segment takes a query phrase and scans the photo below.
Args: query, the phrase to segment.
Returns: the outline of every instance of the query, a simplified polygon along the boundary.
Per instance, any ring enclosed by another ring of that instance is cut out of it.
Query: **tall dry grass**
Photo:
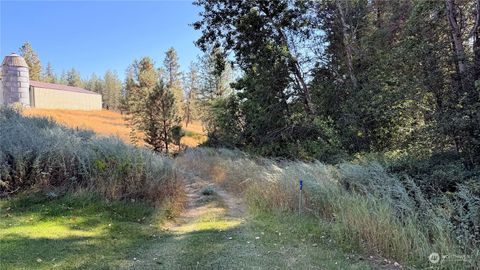
[[[171,203],[181,199],[183,190],[181,182],[173,167],[172,160],[168,157],[159,155],[145,149],[130,146],[115,138],[97,137],[93,132],[89,131],[66,128],[47,118],[40,118],[24,117],[14,110],[2,108],[0,112],[0,195],[4,195],[16,193],[34,188],[55,194],[71,191],[82,190],[100,194],[109,199],[141,199],[157,204]]]
[[[479,222],[480,198],[474,196],[462,185],[456,194],[448,194],[435,198],[427,198],[413,181],[407,177],[399,177],[391,175],[378,163],[372,162],[360,165],[351,163],[344,163],[336,165],[326,165],[319,162],[306,163],[302,162],[273,161],[266,159],[251,158],[240,152],[222,149],[218,150],[198,148],[186,152],[175,160],[175,166],[182,171],[186,171],[204,179],[214,181],[230,191],[245,197],[252,211],[276,211],[294,213],[298,208],[298,180],[304,180],[304,214],[317,216],[320,224],[329,230],[332,236],[345,247],[358,249],[368,253],[374,253],[418,267],[430,266],[427,257],[433,252],[451,255],[471,255],[471,262],[443,262],[442,268],[473,269],[478,268],[479,242],[478,228]]]
[[[33,117],[45,117],[50,118],[62,124],[72,128],[91,130],[98,134],[108,136],[114,136],[126,143],[131,144],[130,135],[131,130],[126,121],[125,120],[125,116],[117,112],[108,110],[94,111],[68,110],[46,109],[32,108],[28,108],[21,111],[23,115]],[[184,124],[183,129],[189,134],[193,134],[196,136],[187,136],[183,137],[181,142],[182,144],[190,147],[194,147],[202,143],[206,140],[206,136],[204,133],[203,128],[200,122],[195,121],[186,126]],[[141,143],[143,135],[140,131],[137,135]]]

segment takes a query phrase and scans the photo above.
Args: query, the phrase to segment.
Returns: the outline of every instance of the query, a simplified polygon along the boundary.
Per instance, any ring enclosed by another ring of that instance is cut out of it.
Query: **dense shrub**
[[[195,174],[204,179],[211,179],[230,191],[245,195],[252,210],[292,212],[298,210],[298,180],[304,180],[304,203],[306,212],[319,218],[320,222],[330,229],[331,234],[341,243],[349,247],[361,249],[369,253],[377,253],[384,256],[418,266],[426,266],[428,262],[427,257],[433,252],[444,254],[468,254],[472,256],[471,263],[452,262],[443,264],[446,268],[471,267],[480,267],[472,264],[478,259],[480,242],[480,198],[472,192],[472,186],[458,185],[455,192],[439,193],[429,197],[411,177],[392,174],[380,163],[373,161],[355,163],[351,162],[334,165],[326,165],[319,162],[310,162],[273,161],[268,159],[254,159],[240,152],[235,152],[223,149],[217,150],[199,148],[188,151],[175,160],[177,168]]]
[[[61,126],[46,118],[34,118],[24,117],[10,109],[2,108],[0,112],[0,196],[35,188],[43,190],[52,190],[56,192],[68,191],[80,189],[93,191],[111,199],[143,199],[156,203],[163,203],[166,198],[173,199],[181,194],[181,186],[172,166],[171,159],[146,150],[126,145],[116,138],[110,138],[96,137],[92,132],[72,129]]]

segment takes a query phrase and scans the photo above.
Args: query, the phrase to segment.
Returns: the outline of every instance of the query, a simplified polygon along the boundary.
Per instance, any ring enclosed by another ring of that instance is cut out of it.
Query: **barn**
[[[8,105],[18,103],[26,107],[53,109],[91,110],[102,110],[102,95],[82,88],[50,83],[29,80],[29,71],[28,66],[22,56],[13,53],[5,57],[0,70],[0,105]]]

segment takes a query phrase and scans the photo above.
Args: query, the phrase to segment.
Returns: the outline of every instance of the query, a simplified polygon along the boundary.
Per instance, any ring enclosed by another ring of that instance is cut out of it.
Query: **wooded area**
[[[303,0],[249,1],[199,0],[194,3],[203,9],[199,20],[191,25],[202,34],[195,44],[206,53],[189,67],[189,72],[181,73],[177,52],[172,48],[166,52],[162,67],[158,67],[149,56],[135,61],[127,69],[123,86],[114,72],[107,71],[103,79],[93,75],[84,81],[75,69],[56,77],[49,63],[43,75],[39,58],[27,42],[20,50],[31,69],[30,78],[84,87],[103,94],[106,107],[125,110],[132,130],[132,140],[138,142],[137,131],[148,133],[147,139],[156,151],[166,151],[169,143],[178,142],[181,136],[180,121],[202,120],[209,138],[206,145],[241,149],[259,155],[292,159],[317,160],[333,163],[354,157],[374,155],[388,163],[392,172],[409,173],[441,190],[454,190],[457,183],[472,182],[479,177],[480,145],[480,1],[455,0],[439,1],[323,1]]]
[[[392,171],[412,174],[440,190],[455,190],[456,184],[466,181],[475,182],[478,191],[478,168],[480,157],[480,1],[451,0],[443,1],[291,1],[287,0],[261,1],[200,0],[195,3],[202,7],[201,19],[193,26],[203,33],[197,44],[206,52],[214,50],[221,53],[239,74],[231,93],[218,100],[212,110],[215,129],[209,133],[209,144],[219,146],[238,147],[258,154],[296,159],[316,159],[329,162],[335,162],[355,156],[367,156],[373,153],[390,162]]]
[[[325,158],[327,149],[340,153],[378,152],[400,150],[428,153],[450,151],[462,157],[464,164],[470,168],[479,163],[479,76],[480,72],[479,1],[473,1],[221,1],[205,1],[195,2],[205,8],[201,21],[194,23],[195,28],[202,31],[202,37],[196,42],[205,52],[217,47],[226,55],[235,55],[232,64],[242,72],[240,79],[234,84],[235,92],[228,100],[238,106],[225,108],[232,115],[231,121],[215,139],[224,144],[254,148],[260,153],[297,158]]]

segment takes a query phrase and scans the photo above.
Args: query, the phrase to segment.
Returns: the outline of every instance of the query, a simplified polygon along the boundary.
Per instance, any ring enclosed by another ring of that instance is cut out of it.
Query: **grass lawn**
[[[278,216],[270,214],[258,214],[246,217],[230,215],[222,199],[214,194],[209,196],[202,195],[197,206],[188,213],[195,215],[187,218],[183,223],[167,230],[162,227],[154,209],[144,204],[136,202],[111,202],[83,195],[69,195],[53,199],[40,195],[0,200],[0,269],[260,269],[372,269],[367,263],[349,258],[332,243],[321,237],[322,233],[314,220],[303,219],[297,220],[296,216]]]
[[[68,195],[61,198],[49,199],[44,196],[26,197],[0,201],[0,269],[105,269],[126,267],[134,262],[134,258],[139,256],[139,248],[148,246],[159,226],[150,225],[154,219],[154,209],[141,203],[106,202],[92,197]]]
[[[220,231],[214,229],[194,231],[184,236],[184,247],[177,261],[182,261],[187,268],[210,269],[342,269],[373,269],[367,262],[357,260],[353,257],[351,259],[332,243],[313,237],[310,229],[295,227],[286,222],[293,222],[294,218],[285,216],[280,218],[269,215],[256,216],[256,217],[240,226]],[[171,269],[168,264],[161,269]],[[306,222],[302,220],[303,226]]]
[[[342,251],[315,220],[304,216],[266,213],[262,212],[249,214],[232,210],[233,205],[217,193],[208,194],[199,190],[192,192],[194,204],[189,206],[183,214],[174,221],[163,222],[161,214],[153,208],[141,202],[111,202],[88,195],[69,195],[53,198],[43,195],[17,196],[13,198],[0,200],[0,269],[268,269],[372,269],[372,263],[347,254]]]

